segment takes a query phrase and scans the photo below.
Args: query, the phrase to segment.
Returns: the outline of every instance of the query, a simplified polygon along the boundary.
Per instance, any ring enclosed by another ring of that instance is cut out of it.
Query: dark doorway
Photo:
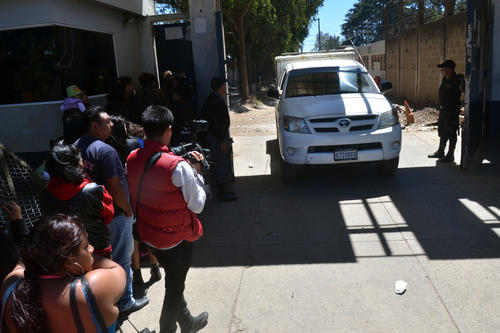
[[[180,84],[187,85],[191,87],[194,93],[192,99],[193,103],[197,103],[195,80],[195,74],[193,58],[191,35],[191,28],[189,22],[167,24],[165,23],[154,25],[154,31],[159,73],[161,78],[165,71],[170,70],[179,81]]]

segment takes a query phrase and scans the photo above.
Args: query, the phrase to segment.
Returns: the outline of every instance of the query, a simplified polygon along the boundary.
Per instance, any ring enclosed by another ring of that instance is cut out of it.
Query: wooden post
[[[387,2],[384,6],[383,18],[384,22],[384,38],[386,41],[388,37],[389,23],[388,6]]]
[[[418,6],[418,14],[417,37],[417,50],[416,54],[417,58],[416,65],[416,99],[419,104],[420,102],[420,90],[421,84],[420,86],[421,74],[421,31],[424,24],[424,12],[425,0],[417,0]]]
[[[402,58],[401,41],[404,24],[403,23],[403,16],[404,2],[403,0],[399,0],[398,15],[398,23],[399,28],[398,39],[398,93],[401,97],[402,95]]]
[[[424,16],[425,0],[417,0],[418,4],[418,25],[421,26],[424,24]]]

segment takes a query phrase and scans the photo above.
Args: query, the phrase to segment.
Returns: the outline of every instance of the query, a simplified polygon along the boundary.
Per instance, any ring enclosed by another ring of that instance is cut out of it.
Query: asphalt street
[[[250,332],[254,333],[305,332],[500,332],[500,284],[500,183],[496,166],[487,164],[464,173],[457,165],[441,165],[426,156],[437,148],[437,132],[404,132],[399,171],[392,177],[380,177],[372,164],[311,167],[302,171],[295,182],[285,184],[280,181],[276,138],[272,136],[235,137],[235,188],[240,200],[232,203],[208,202],[200,218],[204,225],[204,236],[196,243],[193,264],[187,278],[185,295],[192,313],[209,312],[209,323],[202,332]],[[122,326],[122,332],[138,332],[145,328],[159,332],[158,322],[164,293],[163,280],[149,287],[147,294],[151,302],[146,308],[132,315]],[[406,291],[401,295],[395,294],[394,287],[396,280],[407,281]],[[142,272],[146,280],[149,276],[149,268],[145,267]],[[461,153],[456,152],[457,162]]]

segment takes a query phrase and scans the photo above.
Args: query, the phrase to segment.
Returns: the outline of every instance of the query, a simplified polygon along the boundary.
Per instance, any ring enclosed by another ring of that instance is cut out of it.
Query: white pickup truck
[[[279,99],[276,108],[276,121],[281,161],[281,174],[284,181],[295,178],[297,169],[301,166],[312,164],[328,164],[370,162],[375,162],[378,170],[384,174],[394,174],[398,167],[401,144],[401,130],[397,111],[381,92],[364,66],[352,59],[332,59],[334,60],[299,61],[286,64],[279,76],[278,87],[269,89],[268,95]],[[389,81],[381,82],[381,91],[387,90],[392,87]]]

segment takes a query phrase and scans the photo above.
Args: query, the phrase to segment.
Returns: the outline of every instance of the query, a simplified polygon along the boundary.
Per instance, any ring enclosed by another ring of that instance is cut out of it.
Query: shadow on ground
[[[268,152],[271,156],[270,175],[237,177],[235,186],[240,199],[232,203],[208,202],[205,210],[200,217],[204,226],[204,235],[196,244],[193,267],[207,267],[355,262],[364,257],[425,256],[432,260],[500,258],[500,239],[496,231],[500,230],[500,197],[498,173],[490,172],[494,165],[484,172],[464,173],[457,165],[439,165],[435,167],[409,168],[400,168],[394,177],[380,177],[372,164],[361,164],[306,168],[300,172],[297,180],[286,185],[279,180],[279,157],[276,140],[267,142]]]

